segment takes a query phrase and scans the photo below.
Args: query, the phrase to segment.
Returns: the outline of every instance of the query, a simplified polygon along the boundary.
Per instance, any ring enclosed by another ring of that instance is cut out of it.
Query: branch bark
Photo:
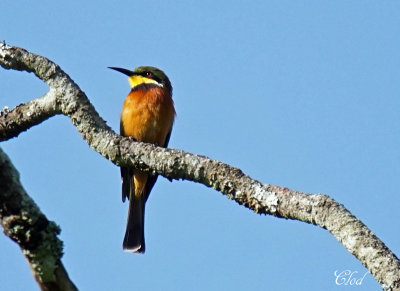
[[[53,222],[48,220],[31,198],[27,194],[20,183],[18,173],[7,156],[0,148],[0,222],[3,228],[4,233],[19,245],[28,262],[34,276],[41,290],[53,290],[72,291],[77,289],[69,278],[67,273],[61,261],[62,253],[62,243],[57,236],[60,232],[60,228]]]
[[[0,65],[5,68],[32,72],[49,85],[50,89],[47,94],[26,104],[22,104],[11,110],[0,114],[0,142],[17,136],[22,132],[56,114],[63,114],[69,117],[82,136],[93,149],[117,165],[130,166],[146,171],[154,171],[168,178],[189,180],[216,189],[231,199],[257,213],[263,213],[283,218],[299,220],[316,225],[328,230],[336,239],[366,267],[385,290],[400,290],[400,263],[396,255],[391,252],[379,238],[341,204],[326,195],[305,193],[267,184],[262,184],[246,175],[241,170],[207,157],[186,152],[181,150],[160,148],[117,135],[97,113],[85,94],[61,68],[46,58],[28,52],[21,48],[9,46],[3,43],[0,47]]]

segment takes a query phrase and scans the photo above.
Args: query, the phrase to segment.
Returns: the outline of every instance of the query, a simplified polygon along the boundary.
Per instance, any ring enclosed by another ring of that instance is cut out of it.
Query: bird
[[[172,97],[172,86],[170,81],[166,74],[161,70],[152,66],[140,66],[132,71],[117,67],[108,67],[126,75],[127,75],[131,90],[124,101],[120,121],[120,135],[133,138],[137,141],[151,143],[161,147],[167,147],[169,142],[174,121],[176,114]],[[122,201],[129,200],[129,206],[126,230],[123,242],[123,250],[128,252],[141,253],[145,252],[144,222],[145,216],[145,204],[157,179],[158,175],[123,166],[120,168],[122,184]]]

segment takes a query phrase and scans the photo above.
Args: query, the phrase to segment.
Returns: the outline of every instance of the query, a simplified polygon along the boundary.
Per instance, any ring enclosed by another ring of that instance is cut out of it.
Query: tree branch
[[[150,144],[136,142],[129,138],[119,136],[109,128],[95,110],[84,93],[59,67],[46,58],[30,53],[23,49],[2,44],[0,48],[0,65],[7,69],[23,70],[33,72],[50,86],[50,92],[44,96],[0,115],[0,141],[8,140],[25,130],[56,114],[63,114],[69,117],[82,136],[93,149],[117,165],[130,166],[143,170],[156,172],[168,178],[190,180],[218,190],[231,199],[257,213],[262,213],[284,218],[299,220],[319,226],[327,230],[368,269],[385,290],[400,290],[400,263],[397,257],[359,220],[350,213],[345,207],[326,195],[310,194],[261,183],[244,174],[241,170],[204,156],[197,155],[179,150],[158,148]]]
[[[60,228],[53,222],[48,220],[31,198],[28,196],[20,183],[18,173],[7,156],[0,148],[0,223],[5,234],[19,245],[28,262],[34,276],[42,291],[43,290],[78,290],[70,280],[65,270],[61,261],[62,253],[62,243],[57,236],[60,232]]]

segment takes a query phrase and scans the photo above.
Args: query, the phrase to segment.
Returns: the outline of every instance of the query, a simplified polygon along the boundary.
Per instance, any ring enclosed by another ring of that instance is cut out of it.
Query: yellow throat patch
[[[133,88],[139,85],[144,84],[154,84],[158,86],[162,87],[163,85],[152,79],[139,75],[133,75],[135,76],[130,76],[128,80],[131,87],[132,88]]]

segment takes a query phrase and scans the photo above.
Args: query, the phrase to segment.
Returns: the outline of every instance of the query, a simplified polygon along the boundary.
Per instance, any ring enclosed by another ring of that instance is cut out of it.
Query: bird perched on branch
[[[172,98],[172,87],[170,81],[163,71],[157,68],[149,66],[141,66],[132,71],[125,69],[114,67],[109,68],[127,75],[131,90],[124,102],[121,115],[120,128],[120,134],[123,136],[130,136],[138,141],[150,143],[163,147],[167,147],[170,137],[175,115],[174,104]],[[122,189],[122,200],[129,199],[129,207],[126,232],[123,242],[123,249],[132,252],[144,253],[145,249],[144,226],[145,204],[154,185],[157,179],[157,175],[137,170],[130,167],[121,167]]]

